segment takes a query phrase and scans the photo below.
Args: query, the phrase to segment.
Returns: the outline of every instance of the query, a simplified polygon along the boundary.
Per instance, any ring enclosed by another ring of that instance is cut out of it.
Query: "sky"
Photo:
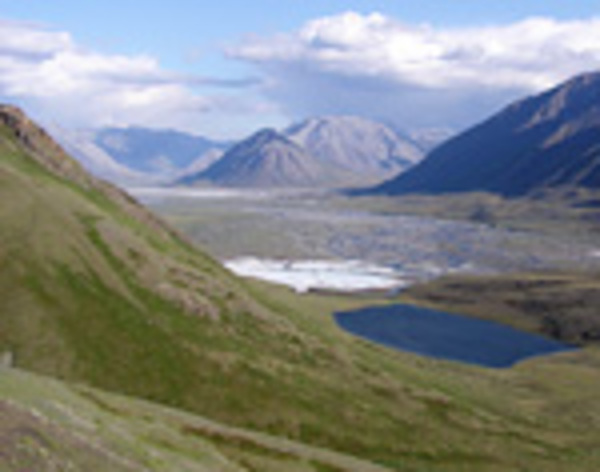
[[[542,91],[580,73],[600,69],[600,0],[469,0],[371,1],[223,0],[207,2],[196,0],[118,0],[0,0],[0,100],[18,105],[44,123],[71,128],[89,128],[107,126],[144,126],[177,129],[218,139],[238,139],[262,127],[282,127],[314,115],[353,114],[379,120],[402,130],[437,128],[463,129],[494,113],[512,101]]]

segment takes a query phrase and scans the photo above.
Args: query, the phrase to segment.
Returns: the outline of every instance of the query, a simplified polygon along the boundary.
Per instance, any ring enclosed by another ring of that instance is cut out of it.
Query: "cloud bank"
[[[172,128],[200,133],[217,138],[235,138],[261,127],[321,114],[355,114],[382,120],[404,129],[427,127],[462,128],[481,120],[513,100],[541,90],[584,71],[600,68],[600,17],[577,21],[560,21],[549,18],[531,18],[512,24],[481,27],[444,29],[426,25],[411,25],[378,13],[367,15],[349,12],[309,21],[298,30],[271,37],[250,36],[226,51],[227,57],[249,65],[260,73],[260,80],[238,76],[228,79],[186,75],[167,70],[153,56],[108,54],[87,49],[76,42],[68,32],[55,30],[44,25],[0,20],[0,99],[23,106],[36,117],[68,127],[82,127],[136,125]]]
[[[471,28],[441,29],[426,25],[409,25],[377,13],[366,15],[349,12],[339,15],[310,21],[297,31],[267,38],[253,37],[228,50],[230,57],[250,63],[259,68],[266,78],[263,92],[292,115],[303,115],[327,113],[358,113],[409,126],[464,126],[491,114],[497,108],[522,95],[539,91],[581,72],[600,67],[600,19],[573,21],[559,21],[548,18],[533,18],[507,25]]]
[[[198,131],[220,116],[230,114],[242,115],[256,113],[256,106],[250,102],[238,99],[226,94],[203,95],[197,92],[198,87],[219,87],[223,89],[232,89],[252,86],[254,82],[244,79],[232,81],[201,77],[191,77],[165,70],[154,57],[141,55],[133,56],[104,54],[88,50],[77,44],[68,32],[54,30],[42,25],[18,22],[0,21],[0,95],[3,100],[18,104],[47,121],[55,121],[65,126],[78,127],[137,125],[164,127]]]

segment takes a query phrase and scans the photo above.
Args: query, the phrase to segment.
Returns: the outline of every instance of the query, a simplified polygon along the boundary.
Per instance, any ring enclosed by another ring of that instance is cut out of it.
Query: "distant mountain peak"
[[[316,157],[323,161],[355,173],[374,177],[394,174],[406,169],[421,159],[423,155],[417,144],[407,138],[401,137],[392,129],[380,123],[362,117],[347,115],[314,117],[290,127],[285,131],[286,136],[303,147]]]
[[[278,143],[293,147],[300,148],[298,145],[283,134],[272,128],[264,128],[251,135],[251,136],[235,145],[234,148],[241,145],[245,147],[252,146],[258,147],[265,146],[270,146]]]
[[[273,128],[264,128],[259,130],[250,136],[250,140],[257,141],[257,142],[262,141],[266,141],[274,139],[284,139],[284,136],[279,133],[278,131]]]
[[[225,155],[206,170],[198,175],[198,179],[205,179],[220,185],[250,187],[310,187],[322,185],[326,177],[326,169],[301,147],[283,135],[272,129],[264,129],[259,131],[232,147]]]
[[[218,185],[255,186],[267,186],[332,187],[362,184],[379,181],[411,166],[421,158],[423,153],[415,143],[400,136],[391,129],[381,124],[361,117],[343,115],[333,116],[313,117],[292,125],[281,132],[271,128],[262,129],[230,148],[220,161],[215,163],[204,172],[183,180],[182,183],[192,183],[196,180],[207,180]]]

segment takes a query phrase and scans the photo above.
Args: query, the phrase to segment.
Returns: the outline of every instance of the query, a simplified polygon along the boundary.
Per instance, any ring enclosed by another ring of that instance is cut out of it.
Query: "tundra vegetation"
[[[23,114],[11,108],[2,108],[0,131],[0,201],[11,203],[0,205],[0,352],[8,354],[12,366],[0,370],[0,457],[4,471],[89,467],[98,470],[296,470],[300,471],[383,470],[546,470],[593,470],[600,467],[600,404],[600,353],[591,338],[580,351],[533,359],[506,370],[491,370],[391,351],[340,332],[329,315],[334,311],[366,304],[394,302],[394,298],[366,298],[311,294],[300,296],[284,288],[236,278],[213,259],[117,189],[90,177]]]

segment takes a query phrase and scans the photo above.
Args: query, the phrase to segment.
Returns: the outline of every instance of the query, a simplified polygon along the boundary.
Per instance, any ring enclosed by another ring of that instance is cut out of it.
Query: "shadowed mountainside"
[[[559,187],[577,187],[598,188],[600,184],[600,73],[589,73],[575,78],[547,92],[515,103],[483,123],[451,139],[437,148],[418,165],[407,172],[373,189],[373,193],[394,195],[414,193],[435,194],[443,193],[484,191],[510,197],[519,196],[545,189]]]

